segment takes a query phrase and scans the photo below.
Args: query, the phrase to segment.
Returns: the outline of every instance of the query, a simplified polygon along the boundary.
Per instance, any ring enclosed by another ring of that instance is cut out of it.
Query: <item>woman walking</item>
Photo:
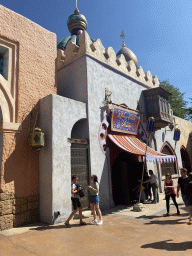
[[[101,212],[99,206],[99,188],[98,179],[96,175],[92,175],[91,178],[91,187],[90,185],[88,186],[89,194],[89,198],[90,206],[93,214],[94,220],[89,224],[94,224],[101,225],[103,224]],[[96,210],[99,217],[99,222],[97,222],[96,215],[95,209]]]
[[[170,207],[169,202],[170,204],[170,197],[171,197],[175,206],[177,210],[177,215],[180,215],[180,213],[177,202],[176,201],[176,193],[174,189],[173,182],[171,174],[167,173],[165,178],[164,191],[165,189],[166,200],[167,214],[164,216],[169,216],[169,211]]]

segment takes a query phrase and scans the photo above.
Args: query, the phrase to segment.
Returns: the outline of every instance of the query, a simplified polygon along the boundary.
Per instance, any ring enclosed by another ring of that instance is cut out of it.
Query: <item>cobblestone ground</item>
[[[147,204],[144,211],[140,212],[133,212],[131,207],[116,207],[109,211],[103,212],[103,218],[104,224],[101,226],[92,225],[82,226],[79,225],[79,220],[73,220],[72,224],[72,228],[66,228],[64,224],[47,226],[40,223],[26,227],[18,228],[7,231],[0,232],[0,256],[8,256],[12,255],[27,256],[37,255],[55,256],[59,255],[70,256],[76,255],[95,256],[101,255],[102,256],[114,255],[119,256],[139,256],[137,255],[145,256],[152,255],[156,256],[160,255],[179,256],[192,255],[192,225],[187,225],[188,215],[183,204],[181,202],[181,198],[177,199],[181,211],[181,215],[177,217],[175,207],[171,206],[171,217],[162,217],[165,212],[165,203],[164,196],[160,195],[160,204]],[[88,223],[93,219],[89,211],[85,216],[84,221]]]

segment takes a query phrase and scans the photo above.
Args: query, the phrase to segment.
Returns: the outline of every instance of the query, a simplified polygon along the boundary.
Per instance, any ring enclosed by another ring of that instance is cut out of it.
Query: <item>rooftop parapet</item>
[[[64,67],[70,63],[74,60],[85,54],[87,54],[104,63],[117,69],[149,87],[159,87],[159,81],[157,77],[151,75],[150,71],[144,72],[141,66],[137,67],[132,60],[127,62],[124,55],[117,56],[113,48],[111,47],[105,49],[100,39],[97,39],[93,44],[87,32],[85,30],[81,35],[79,41],[79,47],[74,43],[70,41],[67,45],[65,51],[58,49],[57,52],[57,71]]]

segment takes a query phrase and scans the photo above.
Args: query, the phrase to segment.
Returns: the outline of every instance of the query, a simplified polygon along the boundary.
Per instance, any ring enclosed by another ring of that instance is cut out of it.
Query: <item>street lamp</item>
[[[147,147],[149,139],[149,134],[154,131],[154,127],[155,121],[154,117],[149,117],[147,123],[147,129],[146,127],[147,135],[147,141],[145,151],[143,166],[142,176],[141,185],[140,192],[139,201],[139,205],[140,203],[141,197],[142,187],[143,183],[144,173],[146,162]]]
[[[177,142],[178,141],[180,140],[180,136],[181,132],[179,128],[176,128],[174,132],[173,141],[174,139],[176,144]]]
[[[174,152],[177,160],[176,151],[176,147],[177,141],[181,140],[180,139],[180,136],[181,132],[179,128],[177,128],[174,130],[174,134],[173,139],[175,142],[175,147]]]

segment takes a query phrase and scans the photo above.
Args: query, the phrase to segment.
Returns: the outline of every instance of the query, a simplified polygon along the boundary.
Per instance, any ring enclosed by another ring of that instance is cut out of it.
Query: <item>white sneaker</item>
[[[94,220],[89,223],[92,225],[97,224],[97,220]]]
[[[102,225],[103,223],[103,221],[101,220],[96,224],[98,225]]]

